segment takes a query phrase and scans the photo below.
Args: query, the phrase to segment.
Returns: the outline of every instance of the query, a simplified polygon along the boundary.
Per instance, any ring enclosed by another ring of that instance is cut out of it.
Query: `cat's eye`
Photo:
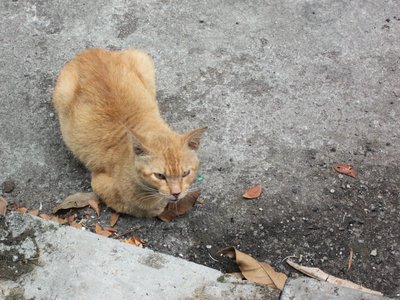
[[[165,180],[166,178],[164,174],[158,173],[154,173],[154,175],[157,179],[161,180]]]
[[[182,177],[185,177],[189,175],[190,174],[190,170],[186,171],[182,174]]]

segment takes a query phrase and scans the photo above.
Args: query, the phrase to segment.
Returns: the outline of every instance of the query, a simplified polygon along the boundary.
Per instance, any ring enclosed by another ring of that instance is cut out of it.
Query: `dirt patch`
[[[31,272],[36,267],[39,254],[39,250],[35,240],[35,235],[34,230],[30,229],[25,231],[16,237],[13,237],[12,232],[9,230],[8,225],[3,216],[0,220],[0,230],[2,237],[0,247],[0,269],[2,270],[0,273],[0,279],[16,281],[21,275]]]

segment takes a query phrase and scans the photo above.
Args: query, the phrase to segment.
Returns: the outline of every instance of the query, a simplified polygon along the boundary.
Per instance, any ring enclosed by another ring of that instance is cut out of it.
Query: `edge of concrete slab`
[[[388,300],[391,298],[373,295],[353,289],[339,286],[326,282],[306,277],[301,277],[297,278],[289,278],[285,285],[284,289],[282,292],[280,300],[316,300],[320,299],[327,300]]]
[[[58,224],[25,214],[11,213],[5,217],[0,217],[0,267],[3,271],[0,277],[0,298],[12,299],[130,299],[142,297],[146,299],[279,299],[279,291],[239,280],[213,269],[178,258],[126,244],[91,233]]]

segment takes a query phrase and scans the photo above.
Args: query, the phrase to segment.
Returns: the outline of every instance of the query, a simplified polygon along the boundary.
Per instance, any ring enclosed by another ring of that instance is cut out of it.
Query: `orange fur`
[[[91,172],[93,191],[101,197],[107,205],[117,211],[139,217],[156,216],[162,212],[169,201],[183,198],[195,178],[199,163],[196,152],[204,127],[185,134],[179,134],[173,131],[161,117],[156,99],[154,65],[148,54],[132,49],[119,52],[108,51],[103,49],[90,49],[79,54],[63,68],[58,78],[53,94],[53,104],[58,114],[63,138],[66,144],[78,159],[82,161]]]

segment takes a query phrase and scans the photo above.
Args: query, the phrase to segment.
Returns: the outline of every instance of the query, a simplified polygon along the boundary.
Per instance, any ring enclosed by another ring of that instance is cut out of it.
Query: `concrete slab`
[[[62,227],[57,224],[25,214],[13,213],[4,218],[0,217],[0,299],[91,299],[95,300],[110,299],[267,299],[277,300],[280,292],[239,280],[223,274],[216,270],[147,249],[143,249],[91,233],[69,227]]]
[[[294,279],[293,278],[288,280],[283,291],[281,295],[280,300],[389,300],[390,298],[368,294],[353,289],[341,287],[331,284],[327,282],[319,281],[311,278],[303,277],[298,278]]]
[[[209,127],[200,152],[204,180],[201,186],[206,205],[197,207],[189,214],[171,223],[122,217],[117,225],[120,230],[138,228],[135,233],[148,241],[148,248],[184,258],[225,271],[234,271],[231,261],[211,259],[216,250],[232,245],[262,260],[267,259],[282,272],[291,272],[282,262],[285,257],[295,255],[305,264],[322,268],[336,276],[345,278],[392,296],[400,295],[400,215],[399,211],[400,177],[400,81],[400,17],[398,1],[390,0],[375,1],[287,0],[223,1],[89,0],[1,0],[0,7],[0,184],[11,179],[16,185],[5,184],[1,192],[12,203],[48,212],[67,195],[91,189],[89,175],[67,150],[61,139],[57,121],[50,103],[51,92],[56,76],[64,63],[85,47],[102,47],[113,49],[136,47],[146,49],[154,58],[157,72],[158,96],[162,113],[170,124],[179,131],[205,126]],[[357,178],[342,177],[331,170],[335,163],[352,163],[358,172]],[[241,196],[246,187],[261,182],[265,190],[257,201],[244,201]],[[347,271],[346,264],[351,248],[354,254],[352,269]],[[109,211],[103,210],[99,222],[106,224]]]

